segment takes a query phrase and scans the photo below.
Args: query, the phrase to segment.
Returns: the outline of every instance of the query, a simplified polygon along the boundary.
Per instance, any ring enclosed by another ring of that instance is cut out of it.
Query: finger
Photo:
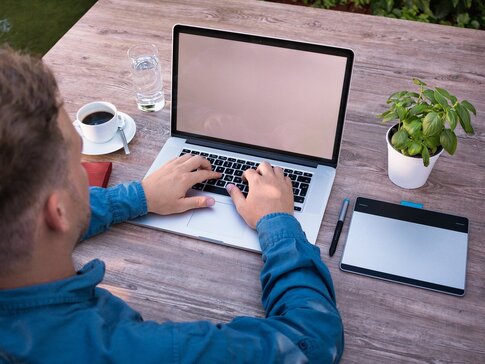
[[[237,186],[233,184],[227,184],[226,188],[236,207],[237,211],[241,211],[240,210],[245,202],[245,198],[243,194]]]
[[[249,180],[254,180],[255,177],[256,179],[259,175],[256,171],[255,169],[247,169],[243,174],[243,179],[249,182],[251,181]]]
[[[277,166],[275,166],[274,168],[273,166],[274,173],[279,177],[284,177],[284,173],[282,168]]]
[[[209,207],[213,206],[215,204],[215,200],[211,197],[205,196],[197,196],[193,197],[187,197],[183,198],[178,201],[178,212],[183,212],[192,209],[202,208]]]
[[[202,182],[206,180],[213,179],[217,179],[221,178],[222,174],[218,172],[216,172],[209,170],[204,170],[206,169],[202,170],[198,170],[194,172],[189,174],[190,175],[189,180],[190,186],[194,185],[194,184]]]
[[[181,164],[192,157],[192,155],[190,154],[184,154],[183,156],[177,157],[168,162],[167,164],[172,164],[176,165]]]
[[[182,168],[187,171],[191,171],[199,169],[211,170],[211,166],[210,162],[206,159],[200,156],[196,155],[184,161],[181,165]]]
[[[178,157],[178,156],[171,159],[166,162],[163,166],[164,167],[166,167],[176,165],[189,158],[191,157],[189,156],[188,158],[186,154],[185,155]]]
[[[272,166],[267,162],[265,161],[258,166],[257,171],[262,175],[267,175],[274,174]]]

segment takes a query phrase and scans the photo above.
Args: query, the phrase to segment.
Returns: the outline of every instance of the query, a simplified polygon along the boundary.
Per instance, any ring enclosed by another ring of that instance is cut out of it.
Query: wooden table
[[[170,100],[171,76],[171,29],[175,23],[184,23],[353,48],[356,56],[339,166],[317,243],[334,279],[339,309],[344,321],[346,341],[343,363],[387,363],[392,362],[485,363],[485,112],[485,32],[339,12],[246,0],[172,0],[162,1],[100,0],[44,57],[57,76],[67,110],[73,118],[80,105],[95,100],[111,101],[136,119],[138,131],[130,146],[132,154],[126,157],[122,151],[99,157],[84,157],[89,161],[110,161],[114,163],[111,184],[142,178],[169,135],[169,104],[163,111],[149,114],[138,111],[133,96],[126,52],[129,46],[143,41],[155,43],[160,49],[166,96]],[[164,321],[211,320],[224,323],[239,315],[264,316],[260,301],[259,273],[262,262],[257,254],[122,223],[79,246],[74,255],[77,266],[97,257],[107,262],[107,271],[103,286],[126,301],[150,320]],[[461,298],[342,272],[338,267],[348,229],[348,219],[336,255],[329,259],[327,252],[342,199],[348,196],[353,202],[358,195],[394,202],[409,200],[424,203],[425,208],[467,216],[470,221],[466,295]],[[443,154],[424,188],[405,190],[394,186],[387,177],[386,125],[381,125],[375,115],[385,110],[385,101],[392,92],[413,87],[411,80],[415,76],[435,86],[443,87],[474,104],[479,112],[474,120],[476,135],[469,137],[460,132],[458,150],[453,157]]]

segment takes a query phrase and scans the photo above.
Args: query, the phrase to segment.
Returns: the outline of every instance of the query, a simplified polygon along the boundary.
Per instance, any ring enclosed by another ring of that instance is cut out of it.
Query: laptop
[[[188,153],[205,157],[211,162],[213,169],[223,174],[222,179],[205,181],[192,187],[187,195],[209,195],[217,201],[213,207],[167,216],[149,214],[131,221],[136,224],[256,252],[261,251],[257,233],[249,227],[239,215],[225,189],[227,183],[236,184],[247,196],[248,186],[242,175],[247,168],[256,168],[263,160],[282,168],[292,181],[294,192],[294,215],[301,224],[310,243],[315,244],[336,173],[354,57],[353,52],[348,49],[184,25],[175,25],[173,29],[171,129],[171,135],[148,171],[147,176],[175,157]]]

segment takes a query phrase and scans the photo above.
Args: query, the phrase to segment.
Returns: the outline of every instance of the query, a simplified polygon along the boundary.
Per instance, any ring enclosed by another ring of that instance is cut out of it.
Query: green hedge
[[[67,32],[97,0],[0,0],[0,46],[4,43],[9,43],[11,47],[39,55],[43,55]]]
[[[485,29],[485,0],[301,0],[293,0],[294,3],[302,2],[307,5],[324,8],[332,8],[341,5],[353,6],[358,8],[363,7],[369,9],[373,15],[377,15],[410,20],[414,20],[431,23],[436,23],[478,29]]]

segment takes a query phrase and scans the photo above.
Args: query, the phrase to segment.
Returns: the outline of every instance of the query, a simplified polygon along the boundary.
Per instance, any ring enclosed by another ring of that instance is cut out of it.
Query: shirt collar
[[[97,259],[94,259],[86,264],[76,275],[65,279],[48,283],[14,289],[0,290],[0,311],[19,310],[48,305],[67,303],[79,302],[87,300],[94,296],[96,285],[103,281],[105,270],[105,263]]]

